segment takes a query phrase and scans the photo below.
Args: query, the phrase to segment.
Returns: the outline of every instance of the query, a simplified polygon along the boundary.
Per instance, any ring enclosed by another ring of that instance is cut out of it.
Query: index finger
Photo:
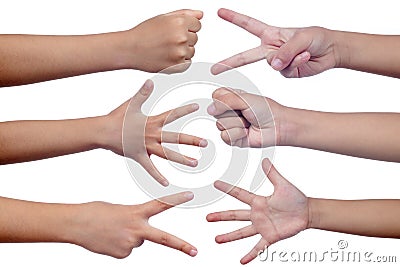
[[[211,73],[215,75],[217,75],[228,70],[250,64],[266,58],[266,56],[263,51],[263,49],[260,45],[259,47],[253,48],[235,55],[219,62],[215,64],[211,67]]]
[[[188,20],[188,30],[191,32],[195,32],[193,33],[200,31],[201,27],[201,23],[197,18],[193,17],[189,17],[187,18]]]
[[[244,29],[250,33],[258,37],[259,37],[264,33],[265,29],[266,28],[270,26],[260,21],[246,15],[227,9],[221,8],[218,12],[219,17],[240,27]]]
[[[214,101],[213,102],[207,109],[208,113],[213,116],[217,116],[222,114],[226,112],[226,111],[237,110],[241,111],[249,108],[250,106],[243,97],[247,94],[240,94],[232,90],[224,88],[220,88],[222,89],[217,89],[213,94]],[[228,91],[228,93],[224,94],[218,94],[218,91],[222,91]]]
[[[219,190],[230,195],[235,198],[249,205],[250,205],[253,200],[256,196],[256,195],[245,190],[222,181],[218,180],[219,181],[214,182],[214,187]]]
[[[196,18],[200,20],[203,16],[203,12],[199,10],[183,9],[179,10],[178,10],[167,13],[167,15],[177,15],[175,14],[191,16]]]
[[[197,250],[194,246],[183,240],[175,236],[163,231],[153,227],[149,227],[151,228],[146,232],[144,238],[152,242],[178,250],[183,252],[193,257],[197,255],[198,251]]]
[[[194,104],[190,104],[173,109],[165,112],[157,116],[163,120],[163,126],[172,122],[178,119],[194,112],[198,110],[199,109],[199,105],[195,103]]]
[[[173,207],[189,201],[194,197],[193,193],[188,191],[187,192],[183,192],[175,194],[162,197],[161,198],[150,201],[144,204],[143,203],[146,217],[150,217],[169,209]]]

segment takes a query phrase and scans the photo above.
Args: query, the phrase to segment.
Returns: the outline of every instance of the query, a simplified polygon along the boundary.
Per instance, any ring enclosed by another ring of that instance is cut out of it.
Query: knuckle
[[[232,195],[235,197],[239,197],[242,193],[242,189],[240,188],[234,188],[236,189],[232,189]]]
[[[164,245],[164,246],[168,244],[169,240],[169,237],[167,233],[162,233],[160,237],[160,244]]]
[[[238,234],[239,239],[242,239],[246,237],[245,233],[244,233],[243,229],[239,229],[241,230],[238,230],[237,236]]]
[[[182,47],[180,47],[176,49],[175,50],[173,53],[173,57],[174,59],[178,59],[179,61],[185,58],[187,53],[186,54],[186,49]]]
[[[229,216],[230,220],[236,220],[237,216],[237,213],[235,211],[231,211],[233,212],[230,212]]]
[[[174,39],[177,44],[186,44],[189,40],[188,36],[187,35],[187,34],[182,31],[181,33],[176,35]]]

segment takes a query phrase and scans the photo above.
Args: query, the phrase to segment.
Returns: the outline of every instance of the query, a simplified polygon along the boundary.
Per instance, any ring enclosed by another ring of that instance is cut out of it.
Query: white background
[[[129,29],[142,21],[159,14],[183,8],[201,9],[205,13],[194,60],[214,62],[260,44],[258,39],[217,17],[217,8],[226,7],[244,13],[276,26],[324,26],[332,29],[383,34],[400,34],[400,28],[397,1],[184,1],[43,1],[0,1],[0,33],[63,34],[78,34],[97,33]],[[147,242],[125,259],[117,260],[106,256],[94,254],[76,246],[65,244],[0,244],[0,266],[136,266],[141,263],[151,266],[172,265],[181,266],[188,264],[195,266],[225,264],[238,267],[240,258],[248,252],[259,239],[255,237],[232,243],[219,245],[214,242],[214,235],[237,229],[247,223],[234,222],[206,223],[205,216],[212,211],[245,207],[237,201],[227,197],[215,204],[198,209],[173,209],[151,220],[153,225],[175,234],[197,246],[199,253],[197,257],[191,258],[179,252]],[[107,151],[96,150],[84,153],[41,161],[0,167],[0,196],[36,201],[78,203],[98,200],[124,204],[142,203],[150,200],[133,182],[125,165],[124,159]],[[55,119],[74,118],[106,114],[134,94],[144,81],[153,75],[138,71],[126,70],[84,76],[13,88],[1,88],[0,93],[0,121],[24,119]],[[257,85],[263,94],[287,106],[335,112],[368,111],[388,111],[399,112],[399,80],[347,70],[332,70],[311,78],[299,79],[286,79],[275,72],[264,61],[238,69]],[[278,147],[274,161],[278,170],[308,196],[316,197],[346,199],[383,198],[399,198],[398,183],[400,168],[398,164],[374,161],[297,148]],[[399,255],[396,249],[400,244],[398,240],[361,237],[315,230],[307,230],[292,238],[273,245],[271,249],[293,251],[337,249],[336,243],[342,239],[348,241],[350,251],[373,251],[377,255]],[[272,192],[272,186],[267,181],[257,193],[266,195]],[[212,135],[216,128],[196,129],[198,135]],[[255,259],[251,266],[265,266],[272,263],[262,262]],[[187,94],[196,98],[196,92],[188,90]],[[181,103],[171,103],[172,108]],[[189,179],[183,175],[179,179]]]

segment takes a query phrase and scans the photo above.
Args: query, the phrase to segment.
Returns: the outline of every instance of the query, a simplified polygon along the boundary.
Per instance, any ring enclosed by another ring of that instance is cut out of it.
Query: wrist
[[[79,212],[81,204],[60,204],[64,207],[62,210],[62,214],[59,215],[59,228],[58,226],[55,232],[56,234],[56,242],[68,243],[73,244],[77,244],[78,239],[79,237],[78,230],[77,230],[79,226],[77,222],[79,217],[80,212]]]
[[[295,146],[297,143],[296,138],[301,131],[302,126],[300,121],[297,119],[298,115],[297,114],[299,110],[291,107],[281,106],[280,110],[277,114],[273,112],[275,121],[277,138],[277,145],[282,146]]]
[[[349,38],[348,33],[340,31],[330,30],[329,31],[330,39],[332,40],[333,44],[333,48],[335,60],[335,68],[346,68],[349,64],[351,52],[350,54],[349,42],[350,44],[351,40]]]
[[[109,150],[117,154],[121,155],[123,154],[122,141],[123,122],[123,118],[120,118],[120,113],[114,114],[113,112],[107,115],[98,117],[98,121],[96,129],[97,129],[97,139],[98,148]]]
[[[117,59],[122,69],[135,69],[140,70],[140,67],[144,64],[142,64],[140,59],[145,56],[141,50],[138,41],[144,37],[139,35],[138,34],[134,27],[133,29],[122,31],[115,33],[117,41],[117,49],[118,53]]]
[[[308,220],[307,229],[312,229],[310,228],[319,229],[320,219],[320,215],[318,203],[318,199],[312,198],[308,198]]]
[[[99,55],[102,56],[111,56],[110,61],[111,59],[111,70],[128,69],[132,69],[136,68],[132,64],[135,50],[132,46],[132,42],[137,38],[131,38],[131,33],[128,29],[128,31],[122,31],[103,34],[104,38],[103,40],[103,44],[109,47],[111,50],[108,55]]]

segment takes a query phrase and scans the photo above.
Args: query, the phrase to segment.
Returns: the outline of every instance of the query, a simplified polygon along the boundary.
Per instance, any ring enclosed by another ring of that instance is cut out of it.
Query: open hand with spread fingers
[[[159,157],[192,167],[196,167],[198,163],[196,159],[182,155],[177,152],[162,146],[162,143],[172,143],[206,147],[208,143],[205,139],[182,133],[163,131],[163,126],[198,110],[199,108],[198,104],[189,104],[163,113],[155,116],[147,116],[142,113],[141,107],[151,94],[155,84],[149,79],[132,99],[126,102],[108,115],[109,136],[105,142],[104,147],[109,149],[116,153],[132,159],[139,163],[156,180],[162,185],[167,186],[169,181],[160,173],[151,161],[150,156],[154,154]]]
[[[315,75],[329,69],[336,67],[339,63],[340,59],[335,50],[335,45],[332,36],[332,31],[321,27],[293,28],[282,28],[268,25],[260,21],[242,14],[226,9],[220,9],[218,14],[221,18],[242,28],[259,38],[261,42],[260,46],[248,50],[226,59],[213,66],[212,70],[213,74],[218,74],[233,68],[239,67],[265,59],[275,70],[280,71],[283,76],[291,78],[297,78]]]
[[[260,252],[272,244],[281,240],[295,235],[309,226],[309,207],[308,198],[277,171],[268,159],[265,159],[262,164],[264,171],[268,178],[274,186],[274,191],[272,195],[267,197],[256,195],[245,190],[231,185],[221,181],[216,181],[214,185],[219,190],[224,192],[249,205],[250,210],[234,210],[212,213],[207,216],[208,222],[229,221],[251,221],[252,224],[238,230],[222,235],[218,235],[215,239],[217,243],[224,243],[233,241],[256,235],[261,233],[261,239],[248,254],[241,259],[241,264],[246,264],[256,258]]]

